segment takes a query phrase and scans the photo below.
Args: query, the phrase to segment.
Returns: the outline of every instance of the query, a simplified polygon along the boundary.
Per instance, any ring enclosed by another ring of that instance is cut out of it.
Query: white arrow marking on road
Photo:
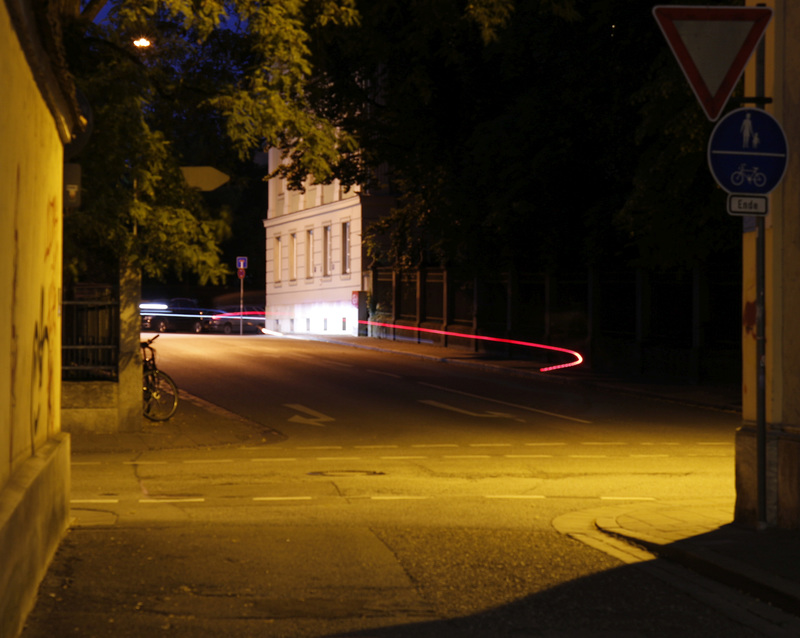
[[[292,416],[288,421],[321,427],[324,427],[323,423],[334,421],[334,418],[321,413],[300,404],[284,404],[284,406],[307,415],[306,417],[298,415]]]
[[[487,417],[494,418],[512,418],[514,416],[506,413],[496,412],[477,413],[468,411],[457,407],[431,400],[420,400],[421,403],[448,410],[473,417],[483,418]]]

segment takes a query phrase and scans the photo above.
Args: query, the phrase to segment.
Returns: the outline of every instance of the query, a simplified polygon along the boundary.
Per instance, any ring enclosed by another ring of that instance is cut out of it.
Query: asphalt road
[[[749,610],[754,601],[657,560],[641,562],[573,540],[557,530],[577,513],[605,506],[702,494],[733,502],[733,438],[737,415],[648,399],[322,343],[279,338],[166,335],[157,344],[160,367],[172,375],[182,390],[222,408],[211,414],[189,400],[178,419],[244,418],[254,431],[270,432],[262,444],[256,436],[241,445],[74,455],[72,493],[78,518],[54,562],[25,636],[378,636],[770,636],[771,626]]]

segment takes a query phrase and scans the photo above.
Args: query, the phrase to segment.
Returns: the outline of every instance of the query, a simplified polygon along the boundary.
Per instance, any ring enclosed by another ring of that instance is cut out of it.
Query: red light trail
[[[584,360],[582,355],[575,351],[569,349],[553,346],[509,339],[467,334],[440,330],[405,326],[379,322],[360,320],[360,324],[426,333],[485,341],[511,344],[563,353],[573,356],[575,360],[568,363],[543,367],[538,370],[541,372],[546,372],[580,365]]]

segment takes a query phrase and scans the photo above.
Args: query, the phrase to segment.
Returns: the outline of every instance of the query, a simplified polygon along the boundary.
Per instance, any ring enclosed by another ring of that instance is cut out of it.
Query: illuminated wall
[[[58,106],[65,102],[38,36],[24,28],[33,9],[28,0],[7,0],[0,4],[0,77],[3,99],[0,119],[0,306],[6,311],[0,329],[0,557],[0,636],[17,636],[27,613],[32,607],[37,588],[65,530],[69,512],[69,436],[60,433],[61,344],[60,311],[62,248],[62,200],[63,144],[69,138],[70,128]]]
[[[781,124],[787,136],[789,149],[789,164],[783,181],[770,196],[770,212],[765,221],[766,315],[767,422],[784,423],[800,426],[800,331],[798,321],[800,310],[800,222],[797,205],[800,200],[800,180],[798,174],[800,143],[800,65],[800,46],[795,35],[800,27],[800,5],[785,0],[765,3],[775,11],[766,35],[766,96],[774,99],[766,108]],[[756,419],[756,350],[753,308],[756,300],[755,259],[756,232],[745,232],[743,239],[744,260],[743,279],[743,415],[746,422]],[[748,96],[755,93],[755,66],[751,61],[746,74],[745,91]],[[760,3],[748,2],[752,7]]]
[[[286,190],[285,179],[270,179],[268,216],[264,223],[266,235],[266,328],[284,333],[357,334],[358,308],[353,302],[353,292],[362,290],[362,207],[360,198],[355,190],[346,192],[335,183],[330,185],[308,184],[305,193]],[[279,160],[278,152],[273,149],[270,153],[270,171],[274,170]]]
[[[765,107],[781,124],[788,140],[789,162],[783,181],[769,196],[769,215],[765,219],[765,453],[758,452],[756,421],[757,417],[756,292],[756,232],[745,232],[743,238],[743,330],[743,427],[737,432],[736,465],[736,521],[753,525],[761,519],[768,524],[793,529],[800,529],[800,318],[800,159],[800,39],[800,4],[793,0],[772,0],[764,4],[774,9],[773,19],[765,37],[765,95],[774,101]],[[755,66],[751,60],[745,75],[745,95],[755,95]],[[763,480],[765,487],[765,502],[760,505],[757,485]],[[762,479],[758,470],[759,461],[765,472]],[[756,6],[759,2],[748,0],[747,5]]]

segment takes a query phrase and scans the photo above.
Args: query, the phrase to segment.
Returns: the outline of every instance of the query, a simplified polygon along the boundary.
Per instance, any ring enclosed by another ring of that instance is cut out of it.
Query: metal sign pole
[[[766,426],[766,373],[765,290],[765,216],[757,216],[756,221],[757,234],[756,243],[756,328],[757,392],[756,399],[757,433],[757,496],[758,526],[764,529],[767,525],[767,491],[766,487],[767,475]],[[756,97],[762,99],[765,95],[765,42],[762,37],[756,52]],[[760,108],[765,108],[761,103]]]

